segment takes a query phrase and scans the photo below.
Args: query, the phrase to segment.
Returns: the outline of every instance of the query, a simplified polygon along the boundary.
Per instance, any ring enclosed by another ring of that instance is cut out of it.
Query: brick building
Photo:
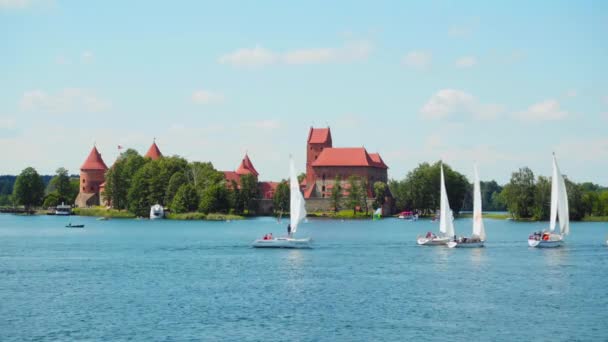
[[[246,153],[245,155],[236,171],[222,171],[228,187],[232,185],[232,181],[236,182],[238,188],[240,185],[241,177],[248,174],[252,174],[257,182],[259,174],[253,165],[248,155]],[[262,199],[272,199],[279,183],[277,182],[258,182],[258,188]]]
[[[100,189],[103,190],[103,185],[105,181],[105,173],[108,169],[95,145],[80,169],[80,190],[75,202],[76,206],[81,207],[85,207],[100,204]]]
[[[358,176],[365,180],[368,186],[366,190],[369,198],[374,197],[373,188],[374,181],[388,182],[387,173],[388,167],[378,153],[368,153],[364,147],[354,148],[334,148],[330,128],[310,128],[309,132],[307,143],[306,178],[301,184],[304,190],[304,198],[309,199],[328,198],[335,184],[335,178],[339,176],[344,195],[348,194],[349,185],[348,178],[353,175]]]

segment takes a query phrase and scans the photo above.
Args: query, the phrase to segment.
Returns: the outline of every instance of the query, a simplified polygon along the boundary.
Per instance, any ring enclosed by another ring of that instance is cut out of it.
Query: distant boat
[[[486,238],[485,229],[482,216],[482,202],[479,177],[477,167],[475,164],[474,169],[474,202],[472,236],[469,238],[464,237],[448,243],[448,247],[452,248],[456,247],[461,248],[470,248],[483,247]]]
[[[55,211],[55,215],[65,216],[70,215],[71,215],[72,211],[71,210],[71,206],[69,205],[65,205],[62,201],[62,204],[56,206]]]
[[[529,236],[528,243],[530,247],[548,248],[559,247],[563,244],[565,235],[569,234],[569,211],[567,191],[564,179],[560,171],[554,153],[553,155],[553,169],[551,189],[551,199],[550,222],[549,231],[535,232]],[[559,234],[555,233],[556,221],[559,221]]]
[[[409,221],[414,221],[418,220],[419,216],[412,211],[404,211],[400,213],[399,212],[398,218],[401,219]]]
[[[164,218],[164,207],[159,204],[155,204],[157,205],[153,205],[150,210],[150,219],[152,220],[156,219],[160,219]]]
[[[301,192],[294,164],[293,159],[290,159],[290,223],[288,227],[288,235],[285,237],[272,237],[272,234],[268,234],[261,239],[257,239],[253,242],[252,246],[256,248],[312,248],[310,238],[296,239],[293,237],[296,232],[299,225],[306,217],[305,201]]]
[[[417,244],[426,246],[445,245],[454,237],[453,214],[450,208],[445,185],[444,174],[442,165],[441,164],[440,193],[440,213],[439,217],[440,235],[436,235],[430,231],[423,237],[418,235]]]
[[[380,207],[376,209],[373,214],[372,217],[373,220],[380,220],[382,217],[382,208]]]
[[[67,223],[69,224],[64,227],[69,228],[83,228],[86,226],[83,224],[77,224]]]
[[[109,217],[100,217],[96,219],[99,221],[104,221],[109,220]]]

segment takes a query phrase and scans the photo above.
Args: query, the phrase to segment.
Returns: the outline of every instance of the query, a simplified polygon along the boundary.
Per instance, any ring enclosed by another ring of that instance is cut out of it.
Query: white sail
[[[558,186],[559,182],[558,177],[560,176],[558,170],[555,155],[553,155],[553,167],[552,174],[551,193],[551,197],[550,220],[550,230],[552,233],[555,229],[557,217],[558,199]]]
[[[295,233],[299,224],[306,216],[305,202],[302,194],[300,188],[296,173],[294,164],[293,159],[290,159],[290,217],[291,233]]]
[[[569,234],[569,207],[568,203],[567,190],[564,179],[560,171],[556,161],[555,156],[553,156],[554,176],[556,173],[557,183],[557,211],[559,222],[560,233],[565,235]],[[553,226],[555,223],[553,220]]]
[[[441,166],[441,180],[440,203],[440,232],[449,237],[453,237],[455,235],[453,223],[453,215],[449,205],[446,188],[445,187],[444,174],[442,164]]]
[[[482,216],[482,202],[480,186],[480,182],[477,167],[475,164],[474,169],[474,190],[473,227],[472,231],[473,236],[479,237],[480,239],[485,241],[486,237],[485,233],[485,229]]]

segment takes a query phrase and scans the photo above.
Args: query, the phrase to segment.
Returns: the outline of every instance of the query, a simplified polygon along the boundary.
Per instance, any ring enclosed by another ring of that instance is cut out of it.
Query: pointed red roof
[[[330,128],[313,128],[311,127],[309,132],[308,143],[315,144],[320,144],[331,143],[331,135]]]
[[[246,154],[238,168],[237,167],[236,173],[240,175],[251,174],[252,174],[256,177],[259,175],[252,163],[247,154]]]
[[[153,143],[150,147],[145,155],[145,157],[151,158],[152,160],[156,160],[162,157],[162,154],[159,149],[155,142],[153,142]]]
[[[325,148],[318,157],[312,164],[312,166],[358,166],[371,167],[388,168],[384,163],[378,154],[368,154],[365,148],[361,147],[362,148]]]
[[[384,168],[388,169],[388,167],[384,162],[379,153],[370,153],[369,155],[372,160],[376,165],[377,167]]]
[[[96,147],[97,146],[94,146],[89,155],[81,167],[81,171],[88,170],[100,170],[105,171],[108,169]]]

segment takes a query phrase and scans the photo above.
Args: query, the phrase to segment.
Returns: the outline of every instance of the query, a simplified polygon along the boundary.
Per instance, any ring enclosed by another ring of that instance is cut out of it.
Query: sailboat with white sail
[[[484,224],[482,216],[482,202],[479,177],[478,173],[477,164],[474,167],[474,189],[473,216],[472,235],[470,238],[462,237],[447,244],[449,248],[474,248],[483,247],[486,237]]]
[[[300,224],[305,218],[307,213],[305,207],[305,201],[301,191],[294,165],[293,159],[290,159],[290,222],[288,228],[288,235],[285,237],[279,237],[275,238],[270,235],[266,235],[266,236],[253,242],[252,246],[256,248],[312,248],[310,238],[296,239],[294,236]]]
[[[549,231],[535,232],[529,236],[528,243],[530,247],[548,248],[559,247],[563,244],[564,237],[569,234],[569,211],[567,191],[564,179],[560,171],[554,153],[553,156],[553,168],[551,192],[550,226]],[[559,232],[555,233],[556,227],[556,223],[559,223]]]
[[[439,218],[440,234],[436,235],[429,231],[425,236],[417,236],[417,244],[428,246],[445,245],[454,237],[453,214],[450,208],[444,178],[443,166],[441,164],[440,175],[440,213]]]

